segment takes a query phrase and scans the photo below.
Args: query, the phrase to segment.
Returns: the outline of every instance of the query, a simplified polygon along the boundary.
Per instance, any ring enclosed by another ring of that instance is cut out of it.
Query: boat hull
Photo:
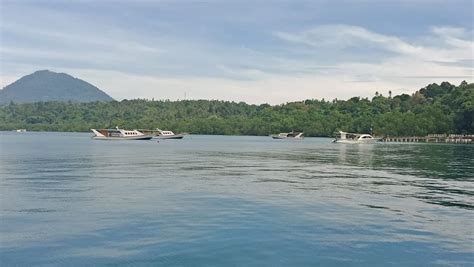
[[[113,137],[97,136],[93,136],[92,139],[97,140],[149,140],[153,138],[153,135],[144,135],[142,136],[135,136],[117,137]]]
[[[287,133],[281,133],[277,135],[272,135],[270,136],[274,139],[287,139],[296,140],[300,140],[304,138],[303,132],[292,132],[294,131]]]
[[[380,141],[380,139],[362,140],[337,140],[337,139],[333,141],[334,143],[351,144],[364,144],[375,143],[379,141]]]
[[[297,140],[301,140],[304,138],[302,137],[286,137],[276,136],[272,136],[273,139],[286,139]]]
[[[184,138],[184,135],[180,134],[176,134],[176,135],[169,136],[157,135],[154,136],[155,139],[180,139]]]

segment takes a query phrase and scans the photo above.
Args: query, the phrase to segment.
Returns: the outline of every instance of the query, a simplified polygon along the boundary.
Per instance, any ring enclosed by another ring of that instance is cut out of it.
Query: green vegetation
[[[291,131],[304,131],[307,136],[331,136],[337,129],[354,132],[370,132],[371,127],[376,135],[425,135],[431,133],[474,133],[473,119],[474,115],[474,84],[462,83],[458,87],[444,81],[441,85],[431,84],[411,95],[403,94],[392,97],[390,91],[387,97],[377,93],[372,99],[354,97],[348,100],[309,100],[273,106],[267,104],[253,105],[232,102],[200,100],[167,101],[129,100],[106,102],[78,103],[68,102],[42,102],[27,104],[10,104],[0,108],[0,130],[23,128],[40,131],[87,131],[91,128],[99,128],[119,126],[125,128],[157,128],[170,129],[176,132],[188,132],[198,134],[257,135]]]

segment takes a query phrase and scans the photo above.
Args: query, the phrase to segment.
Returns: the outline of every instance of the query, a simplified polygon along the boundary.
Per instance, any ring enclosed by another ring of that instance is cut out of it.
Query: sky
[[[354,96],[372,97],[376,91],[385,95],[390,91],[394,94],[411,93],[431,83],[448,81],[457,85],[463,80],[473,82],[474,58],[473,1],[451,0],[425,0],[291,1],[249,0],[227,1],[171,1],[79,0],[75,1],[45,0],[0,0],[0,77],[1,88],[34,71],[46,69],[57,72],[64,72],[93,84],[118,100],[139,98],[156,99],[212,99],[275,104],[308,99],[347,99]]]

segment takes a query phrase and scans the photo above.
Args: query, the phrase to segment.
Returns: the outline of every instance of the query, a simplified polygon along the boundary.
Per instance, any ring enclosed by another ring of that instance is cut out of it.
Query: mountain
[[[0,90],[0,104],[6,104],[12,101],[16,103],[27,103],[45,101],[62,101],[83,102],[106,101],[111,101],[115,100],[98,88],[87,82],[64,73],[58,73],[47,70],[41,70],[25,76]]]

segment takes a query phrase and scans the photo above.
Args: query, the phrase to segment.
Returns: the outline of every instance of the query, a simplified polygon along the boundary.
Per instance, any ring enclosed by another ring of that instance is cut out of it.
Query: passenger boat
[[[101,129],[97,130],[95,129],[91,129],[94,134],[95,135],[91,138],[93,139],[102,140],[149,140],[153,138],[153,135],[147,134],[145,134],[137,130],[128,130],[120,129],[117,127],[114,129]]]
[[[292,132],[294,131],[287,133],[281,133],[277,135],[272,135],[272,138],[275,139],[304,139],[303,132]]]
[[[376,142],[382,140],[379,138],[375,138],[371,135],[369,134],[351,133],[339,131],[336,137],[333,141],[335,143],[345,143],[352,144],[367,143],[371,143]]]
[[[155,136],[155,138],[160,139],[181,139],[185,136],[182,134],[175,134],[174,132],[167,130],[165,130],[157,129],[157,133]]]
[[[185,135],[184,133],[180,134],[176,134],[173,132],[169,130],[163,130],[156,128],[158,129],[153,130],[147,129],[138,129],[143,133],[152,135],[157,139],[182,139]]]

